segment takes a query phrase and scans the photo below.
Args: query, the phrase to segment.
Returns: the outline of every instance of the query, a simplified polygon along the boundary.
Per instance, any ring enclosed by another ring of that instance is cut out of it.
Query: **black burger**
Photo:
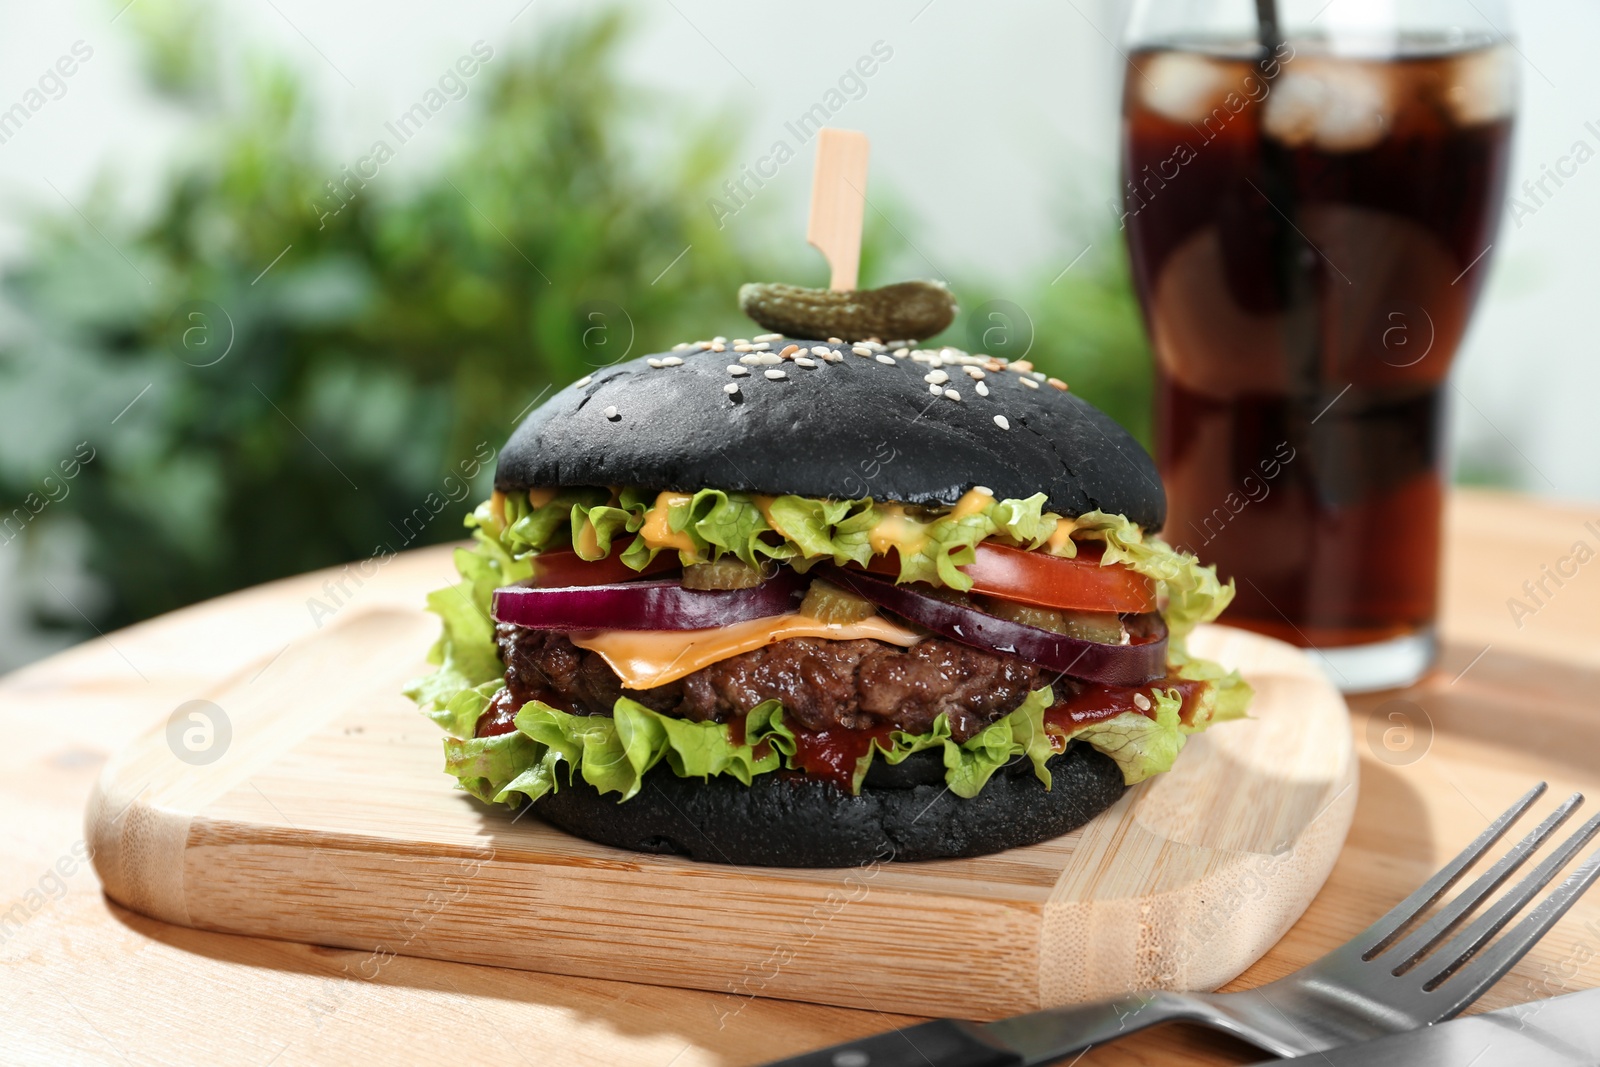
[[[446,731],[446,765],[463,789],[486,802],[523,805],[562,830],[616,847],[728,863],[817,866],[978,855],[1042,841],[1079,827],[1136,783],[1171,766],[1189,733],[1243,714],[1251,692],[1238,676],[1185,651],[1184,636],[1219,614],[1233,594],[1210,569],[1158,540],[1166,498],[1149,455],[1112,419],[1029,365],[946,349],[767,336],[713,340],[603,369],[574,383],[527,416],[501,454],[493,494],[469,519],[476,545],[456,552],[462,582],[429,597],[445,628],[431,656],[438,667],[409,692]]]

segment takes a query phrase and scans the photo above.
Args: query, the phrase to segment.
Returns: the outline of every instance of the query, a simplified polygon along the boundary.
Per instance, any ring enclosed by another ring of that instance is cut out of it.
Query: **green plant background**
[[[107,630],[230,590],[399,547],[451,540],[488,477],[425,525],[407,519],[485,444],[496,449],[536,397],[620,356],[659,351],[682,339],[750,333],[734,302],[738,284],[755,278],[822,284],[821,260],[797,241],[741,244],[732,236],[798,232],[799,224],[754,203],[736,227],[719,230],[705,202],[730,169],[741,131],[711,101],[655,100],[626,81],[617,54],[630,20],[625,8],[591,13],[485,65],[455,118],[456,148],[425,175],[373,182],[325,220],[314,207],[345,163],[319,148],[323,117],[289,68],[267,57],[224,70],[203,5],[152,0],[130,8],[126,22],[140,38],[148,84],[181,111],[192,132],[187,151],[167,169],[152,210],[128,209],[110,169],[81,210],[34,214],[28,249],[0,281],[0,513],[20,518],[0,534],[0,550],[21,552],[24,605],[38,625]],[[949,277],[965,311],[941,341],[1028,356],[1148,439],[1149,358],[1123,260],[1105,253],[1062,276],[1005,288],[984,277]],[[889,192],[875,197],[862,253],[865,286],[929,273],[900,235],[917,229]],[[83,441],[95,450],[64,496],[33,513],[43,481]],[[42,578],[68,554],[91,579],[75,596]],[[647,156],[639,143],[673,146]],[[1121,249],[1109,232],[1095,246]]]

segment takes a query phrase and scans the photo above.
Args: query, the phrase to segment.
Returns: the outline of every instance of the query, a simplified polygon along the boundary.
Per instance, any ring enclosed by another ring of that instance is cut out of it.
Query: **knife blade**
[[[1283,1060],[1261,1061],[1280,1067],[1293,1064],[1308,1067],[1486,1067],[1592,1067],[1600,1062],[1600,989],[1591,989],[1440,1023],[1396,1035]]]

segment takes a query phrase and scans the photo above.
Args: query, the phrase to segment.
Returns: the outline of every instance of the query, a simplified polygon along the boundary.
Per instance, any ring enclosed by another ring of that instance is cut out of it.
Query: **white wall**
[[[1600,233],[1600,66],[1593,47],[1600,41],[1600,6],[1571,0],[1547,0],[1518,6],[1519,47],[1523,55],[1523,98],[1512,178],[1513,189],[1534,214],[1504,215],[1487,297],[1462,355],[1458,383],[1470,403],[1459,405],[1455,420],[1457,441],[1468,455],[1502,459],[1529,491],[1571,498],[1600,498],[1600,446],[1595,431],[1600,382],[1595,313],[1600,296],[1600,265],[1593,242]],[[1546,183],[1555,194],[1538,207],[1519,188],[1568,156],[1579,139],[1596,155],[1560,188]]]

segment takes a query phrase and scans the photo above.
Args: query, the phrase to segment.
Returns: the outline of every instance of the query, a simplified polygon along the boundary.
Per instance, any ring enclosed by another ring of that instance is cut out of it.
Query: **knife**
[[[1266,1064],[1326,1067],[1551,1067],[1593,1067],[1600,1062],[1600,989],[1591,989],[1432,1025],[1408,1032],[1284,1060],[1262,1061]]]
[[[1600,1065],[1600,989],[1592,989],[1425,1027],[1413,1031],[1286,1060],[1262,1061],[1275,1064],[1303,1064],[1307,1067],[1415,1067],[1567,1067]],[[867,1037],[842,1048],[835,1046],[772,1063],[768,1067],[885,1067],[912,1062],[943,1067],[1030,1067],[1050,1061],[1039,1049],[1030,1049],[1026,1032],[1007,1032],[1002,1024],[982,1024],[944,1019]]]

